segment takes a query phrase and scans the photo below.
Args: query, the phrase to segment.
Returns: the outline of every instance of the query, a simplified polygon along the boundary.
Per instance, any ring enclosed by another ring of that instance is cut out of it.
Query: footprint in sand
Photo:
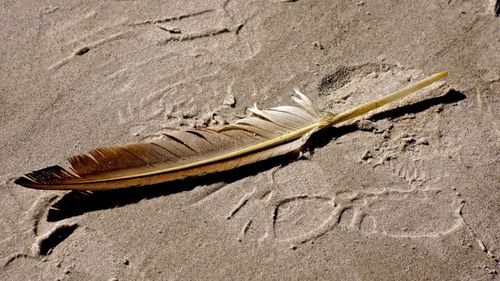
[[[420,238],[428,238],[441,236],[451,232],[460,227],[462,222],[459,212],[460,204],[456,198],[439,189],[413,190],[386,190],[377,191],[347,192],[335,195],[331,198],[326,197],[302,195],[288,198],[276,204],[273,222],[274,237],[279,241],[298,243],[303,243],[320,237],[337,227],[342,231],[357,231],[367,235],[381,235],[393,237]]]

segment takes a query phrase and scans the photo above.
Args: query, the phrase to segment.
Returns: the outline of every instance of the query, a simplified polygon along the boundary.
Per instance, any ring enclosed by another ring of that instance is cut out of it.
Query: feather
[[[300,150],[313,133],[325,127],[330,127],[363,114],[409,94],[447,76],[447,72],[442,72],[379,99],[338,114],[320,111],[302,92],[296,90],[293,99],[299,106],[280,106],[264,110],[260,109],[255,105],[250,109],[251,115],[226,126],[194,129],[180,131],[162,132],[158,138],[148,142],[93,149],[88,153],[69,157],[66,167],[53,166],[29,173],[15,180],[15,184],[36,189],[88,190],[105,190],[162,183],[217,172],[230,170],[241,166]]]

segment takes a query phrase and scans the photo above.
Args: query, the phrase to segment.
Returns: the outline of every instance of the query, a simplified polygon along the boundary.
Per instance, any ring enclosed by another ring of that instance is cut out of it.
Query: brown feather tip
[[[54,166],[46,167],[46,168],[29,173],[19,178],[15,179],[14,183],[25,187],[32,188],[39,188],[41,182],[58,182],[66,178],[75,177],[69,175],[66,170],[60,166],[56,165]]]

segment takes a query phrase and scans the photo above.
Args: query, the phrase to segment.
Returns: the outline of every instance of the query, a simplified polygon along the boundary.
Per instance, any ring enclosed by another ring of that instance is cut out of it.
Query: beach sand
[[[498,280],[499,262],[500,209],[500,120],[500,18],[495,15],[495,1],[258,1],[236,0],[214,1],[2,1],[0,12],[0,255],[0,280]],[[97,147],[147,140],[161,130],[223,124],[244,115],[255,102],[262,108],[290,104],[294,87],[300,89],[323,110],[339,112],[371,100],[442,70],[450,72],[447,79],[404,99],[315,137],[310,150],[299,158],[287,157],[200,179],[136,189],[92,193],[32,190],[14,184],[14,179],[33,170],[63,163],[67,157]]]

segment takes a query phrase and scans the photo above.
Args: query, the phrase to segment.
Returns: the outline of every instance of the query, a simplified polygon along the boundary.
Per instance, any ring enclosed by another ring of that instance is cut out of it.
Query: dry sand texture
[[[500,219],[499,157],[500,21],[497,2],[487,0],[379,1],[244,1],[19,1],[0,1],[0,205],[0,280],[8,280],[342,280],[498,280]],[[340,112],[441,70],[451,72],[446,81],[337,130],[325,132],[312,145],[314,153],[306,153],[298,160],[267,163],[206,179],[145,189],[102,193],[55,192],[24,189],[13,184],[13,178],[29,171],[57,163],[69,156],[95,147],[143,140],[162,129],[225,123],[245,113],[245,108],[257,101],[262,108],[289,103],[293,87],[298,87],[323,109]]]

